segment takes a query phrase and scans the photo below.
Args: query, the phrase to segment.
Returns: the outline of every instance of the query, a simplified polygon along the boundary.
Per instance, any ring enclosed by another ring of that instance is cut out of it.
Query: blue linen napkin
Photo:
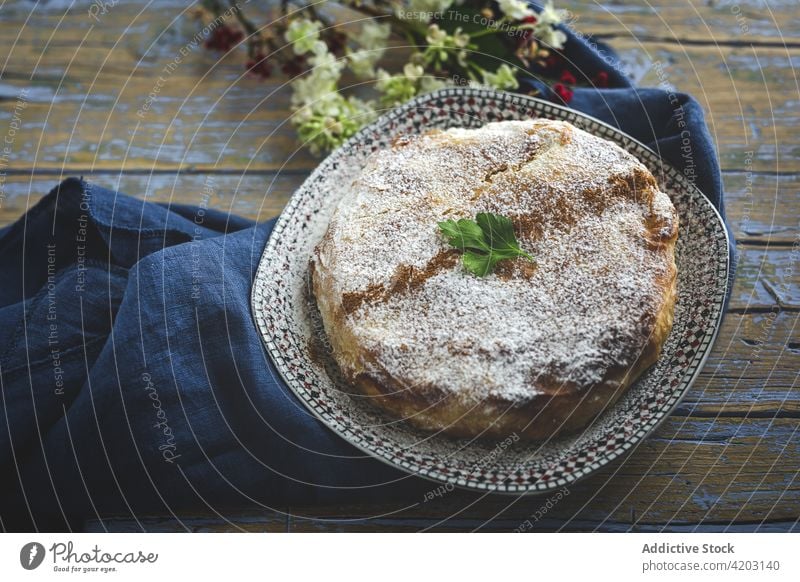
[[[72,178],[61,183],[15,224],[0,230],[0,408],[0,519],[4,530],[56,530],[79,527],[83,519],[112,514],[134,518],[146,514],[170,515],[188,511],[216,512],[231,506],[254,505],[281,510],[289,504],[363,502],[421,498],[433,486],[361,454],[311,416],[280,380],[263,349],[250,313],[250,290],[256,266],[275,221],[259,224],[209,209],[150,203]],[[567,55],[570,68],[591,77],[606,70],[609,88],[576,88],[571,106],[618,127],[649,145],[696,183],[724,214],[720,169],[700,106],[689,96],[656,89],[635,89],[616,67],[608,48],[568,32]],[[534,78],[522,82],[550,94]]]

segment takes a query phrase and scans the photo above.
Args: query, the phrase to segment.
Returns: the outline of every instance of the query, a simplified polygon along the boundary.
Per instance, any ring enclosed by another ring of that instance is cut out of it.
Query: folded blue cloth
[[[259,224],[204,208],[149,203],[72,178],[59,185],[16,223],[0,231],[0,377],[2,392],[0,423],[0,519],[5,530],[78,528],[83,519],[106,515],[170,514],[188,511],[223,512],[222,507],[252,505],[281,509],[291,503],[382,501],[411,497],[419,500],[432,484],[402,473],[360,453],[315,420],[281,382],[264,351],[250,314],[250,289],[257,264],[274,222]],[[612,64],[609,49],[568,32],[568,62],[589,77],[606,70],[610,89],[578,88],[570,105],[618,127],[647,144],[691,178],[723,213],[720,171],[700,106],[690,97],[655,89],[635,89]],[[535,80],[526,83],[548,91]]]

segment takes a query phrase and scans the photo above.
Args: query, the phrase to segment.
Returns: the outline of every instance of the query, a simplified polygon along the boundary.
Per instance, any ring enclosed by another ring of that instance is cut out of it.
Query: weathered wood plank
[[[2,76],[6,100],[0,108],[0,129],[10,116],[19,89],[29,88],[31,98],[23,114],[23,125],[14,144],[11,169],[31,167],[88,171],[93,168],[134,170],[192,168],[311,169],[318,161],[297,146],[293,130],[286,124],[289,108],[287,90],[278,90],[284,78],[261,82],[242,76],[241,55],[223,59],[200,48],[191,52],[165,79],[149,111],[140,117],[136,113],[149,102],[157,77],[196,30],[191,22],[179,20],[151,47],[152,41],[167,27],[175,14],[166,9],[136,21],[125,36],[120,35],[132,23],[122,15],[89,31],[83,46],[70,35],[88,33],[75,24],[58,26],[46,51],[42,38],[10,48],[17,34],[0,30],[0,44],[11,56]],[[798,123],[797,88],[793,73],[800,48],[709,46],[684,46],[619,37],[613,43],[638,81],[645,86],[667,82],[695,95],[705,107],[724,168],[743,170],[748,163],[748,152],[753,152],[751,168],[758,171],[795,171],[800,138],[792,128]],[[41,35],[53,33],[53,18],[35,18],[30,29]],[[3,26],[19,25],[13,16]]]
[[[574,0],[567,2],[556,2],[557,7],[569,9],[574,27],[584,32],[604,35],[669,38],[678,41],[775,43],[784,37],[787,42],[795,41],[792,32],[800,28],[800,21],[794,0],[735,0],[686,0],[679,2],[668,0],[617,0],[600,4],[591,0]],[[43,38],[35,32],[52,28],[59,23],[65,30],[64,40],[81,39],[88,24],[112,26],[120,22],[130,23],[135,18],[139,26],[152,28],[153,22],[160,22],[186,8],[186,3],[173,0],[160,0],[146,7],[144,3],[120,3],[114,6],[108,15],[98,15],[99,22],[89,18],[88,6],[83,4],[49,3],[37,5],[29,26],[35,31],[23,40],[29,42]],[[31,11],[31,5],[21,1],[4,3],[3,15],[10,22],[22,22]],[[257,23],[269,2],[254,0],[249,3],[248,13]]]
[[[279,511],[270,512],[263,510],[244,513],[240,510],[228,511],[219,508],[218,514],[195,516],[188,515],[175,518],[160,516],[140,516],[138,521],[125,518],[108,518],[87,520],[83,531],[95,533],[110,532],[122,533],[155,532],[192,532],[199,533],[232,532],[242,533],[251,532],[287,532],[288,517]]]
[[[800,234],[800,173],[781,175],[769,173],[756,173],[751,171],[737,172],[723,172],[727,218],[737,240],[751,244],[792,245]]]
[[[11,167],[66,168],[70,170],[109,169],[136,170],[190,168],[205,170],[217,167],[267,169],[311,169],[319,162],[298,145],[288,119],[288,92],[284,89],[276,92],[276,83],[261,83],[249,78],[239,79],[239,68],[235,62],[229,75],[216,71],[201,81],[202,71],[189,71],[186,76],[176,73],[167,80],[150,109],[140,118],[136,112],[146,105],[154,84],[151,76],[116,79],[105,70],[95,83],[84,73],[68,80],[68,87],[56,91],[61,76],[60,72],[49,78],[36,77],[33,82],[12,78],[8,82],[17,88],[49,85],[58,106],[51,111],[49,102],[30,103],[23,113],[23,126],[15,144]],[[747,49],[729,49],[722,66],[716,48],[692,47],[684,51],[663,43],[640,44],[633,41],[615,42],[624,58],[639,70],[640,83],[646,86],[666,81],[695,96],[706,108],[709,125],[718,145],[722,167],[732,169],[752,168],[757,171],[794,171],[800,139],[792,129],[799,119],[796,106],[797,90],[792,77],[792,61],[776,49],[759,49],[758,56],[763,66],[772,65],[764,73],[751,55],[742,58]],[[2,106],[2,118],[8,118],[15,101],[11,99]],[[20,65],[15,59],[12,65],[29,71],[29,64]],[[653,66],[654,61],[664,64],[660,70]],[[764,93],[767,81],[771,92]]]
[[[604,529],[677,527],[684,529],[705,524],[791,522],[800,517],[800,475],[793,461],[800,454],[796,420],[691,419],[671,418],[626,459],[567,489],[568,494],[555,497],[552,493],[530,497],[482,496],[460,491],[446,492],[429,500],[423,492],[418,499],[406,499],[374,505],[364,504],[289,508],[287,523],[289,531],[351,531],[464,529],[511,530],[521,527],[532,529]],[[187,517],[182,524],[163,519],[145,522],[160,531],[187,526],[203,531],[246,530],[257,531],[280,526],[278,516],[254,510],[221,514],[233,524],[214,516]],[[131,522],[106,521],[107,528],[131,529]]]
[[[758,417],[762,418],[781,417],[800,418],[800,380],[797,375],[800,370],[800,330],[796,313],[769,313],[743,315],[730,313],[726,315],[718,338],[706,364],[697,380],[675,412],[676,415],[713,418],[719,416]]]
[[[602,3],[581,0],[557,4],[569,9],[574,15],[574,26],[580,30],[602,35],[663,38],[685,41],[712,43],[760,43],[780,42],[783,36],[787,42],[796,42],[796,33],[800,25],[796,3],[792,0],[735,0],[686,0],[679,2],[672,0],[618,0]]]
[[[742,243],[737,249],[737,277],[731,295],[729,309],[740,311],[778,308],[792,310],[800,310],[800,239],[797,248],[751,247]]]
[[[619,523],[607,520],[600,526],[593,522],[574,520],[565,523],[555,519],[544,519],[537,522],[534,529],[526,530],[519,527],[519,520],[512,519],[506,520],[496,519],[491,521],[450,519],[444,522],[428,520],[354,520],[348,521],[333,519],[329,520],[298,520],[291,531],[307,533],[356,533],[407,532],[431,532],[440,533],[455,532],[516,533],[521,531],[535,533],[569,532],[640,533],[775,533],[796,532],[799,528],[796,520],[724,524],[637,524]]]
[[[739,419],[693,420],[670,418],[627,459],[569,488],[569,494],[545,509],[543,505],[552,495],[516,498],[489,495],[482,497],[455,491],[426,502],[423,494],[415,506],[392,518],[397,519],[428,519],[432,526],[436,520],[463,519],[487,521],[493,519],[524,521],[540,511],[549,519],[565,523],[574,519],[600,527],[604,521],[632,524],[690,524],[797,519],[800,514],[800,485],[798,469],[791,461],[799,452],[796,436],[797,422],[793,420],[747,421]],[[290,508],[292,529],[304,519],[370,517],[374,515],[385,515],[389,504],[381,504],[379,513],[366,506]],[[784,502],[774,507],[774,501],[782,493]],[[396,508],[405,507],[408,502],[397,502]]]
[[[790,129],[800,118],[795,102],[798,95],[798,87],[794,78],[797,50],[788,54],[784,49],[764,48],[676,46],[668,43],[642,42],[632,39],[617,39],[613,43],[641,86],[672,86],[695,97],[704,108],[709,129],[717,145],[722,169],[776,172],[791,172],[797,170],[798,137]]]
[[[291,195],[307,176],[306,172],[299,173],[288,171],[278,174],[239,173],[227,174],[123,173],[84,175],[86,179],[100,186],[158,202],[171,202],[183,204],[201,204],[206,186],[215,193],[208,201],[209,207],[258,220],[264,220],[278,215]],[[15,220],[66,177],[81,174],[68,172],[63,174],[10,175],[3,182],[0,178],[0,227]]]

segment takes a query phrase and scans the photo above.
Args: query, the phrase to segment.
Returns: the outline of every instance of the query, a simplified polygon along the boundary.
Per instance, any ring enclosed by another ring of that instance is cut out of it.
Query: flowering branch
[[[244,44],[248,50],[247,71],[254,76],[267,79],[277,68],[291,79],[292,122],[303,142],[314,154],[332,150],[374,118],[381,109],[396,106],[414,97],[460,81],[490,86],[502,90],[519,90],[518,71],[535,69],[540,76],[553,78],[553,98],[567,103],[571,99],[571,87],[578,83],[559,54],[568,38],[558,27],[567,15],[549,2],[538,13],[521,0],[341,0],[308,4],[282,0],[268,27],[257,27],[240,9],[235,10],[236,20],[215,29],[206,42],[207,48],[226,52]],[[230,9],[219,0],[203,0],[198,15],[207,21]],[[404,39],[407,46],[399,47],[407,57],[404,63],[390,66],[382,63],[388,47]],[[343,78],[370,85],[374,96],[365,98],[358,89],[344,91],[339,88]],[[361,23],[356,29],[347,14],[359,15]]]

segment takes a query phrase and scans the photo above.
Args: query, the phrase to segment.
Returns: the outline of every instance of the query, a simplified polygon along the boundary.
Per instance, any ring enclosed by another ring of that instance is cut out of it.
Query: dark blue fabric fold
[[[32,526],[47,529],[66,527],[69,521],[109,514],[135,516],[248,505],[282,508],[288,503],[370,500],[411,494],[425,485],[355,450],[314,420],[279,380],[262,347],[250,314],[249,297],[255,268],[275,221],[260,224],[198,208],[170,209],[69,178],[50,193],[16,224],[4,230],[0,239],[0,272],[5,276],[0,307],[0,374],[3,398],[0,422],[0,463],[4,475],[0,511],[6,528],[34,514]]]
[[[83,519],[110,514],[135,516],[193,511],[213,512],[225,507],[247,505],[282,509],[291,503],[343,502],[419,499],[432,485],[397,471],[357,451],[315,420],[281,382],[263,349],[250,312],[250,290],[257,263],[274,222],[260,224],[205,208],[151,203],[72,178],[60,184],[16,223],[0,230],[0,470],[0,517],[3,529],[62,529],[79,525]],[[659,90],[634,88],[618,70],[609,68],[606,48],[569,34],[567,59],[590,76],[608,70],[611,89],[577,88],[571,106],[618,127],[653,148],[685,174],[724,212],[720,173],[714,149],[699,106],[691,97]]]

